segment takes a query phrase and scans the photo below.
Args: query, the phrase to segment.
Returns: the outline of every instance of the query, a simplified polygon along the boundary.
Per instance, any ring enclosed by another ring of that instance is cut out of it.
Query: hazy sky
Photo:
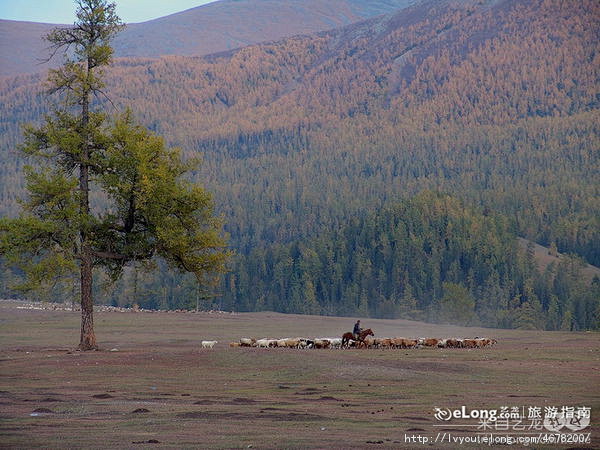
[[[39,22],[72,24],[74,20],[75,4],[73,0],[0,0],[0,19],[4,19]],[[113,0],[117,5],[117,12],[123,22],[130,23],[146,21],[215,1],[216,0]]]

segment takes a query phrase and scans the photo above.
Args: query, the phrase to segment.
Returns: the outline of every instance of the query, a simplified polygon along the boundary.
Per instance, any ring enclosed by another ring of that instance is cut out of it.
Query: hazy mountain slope
[[[40,64],[49,57],[46,44],[42,41],[41,37],[49,33],[55,25],[49,24],[4,20],[0,19],[0,76],[11,76],[23,73],[30,73],[47,70],[50,64]]]
[[[116,56],[159,56],[168,54],[187,55],[203,55],[245,46],[259,42],[280,39],[287,36],[312,33],[346,25],[377,15],[384,14],[407,6],[416,0],[378,0],[367,2],[368,6],[357,0],[224,0],[140,24],[133,24],[115,40]]]
[[[298,34],[306,34],[338,27],[406,7],[419,0],[371,0],[367,2],[356,0],[222,0],[147,22],[130,24],[114,41],[115,55],[119,57],[139,56],[144,57],[155,57],[163,55],[204,55]],[[0,77],[45,70],[49,65],[38,65],[39,60],[47,57],[46,46],[41,39],[54,25],[37,23],[0,20]]]

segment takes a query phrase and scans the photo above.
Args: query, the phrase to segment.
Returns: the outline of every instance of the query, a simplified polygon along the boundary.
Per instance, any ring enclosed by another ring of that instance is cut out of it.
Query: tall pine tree
[[[27,276],[26,288],[34,288],[80,271],[82,317],[79,350],[97,349],[93,323],[93,267],[104,267],[116,280],[127,263],[146,260],[158,256],[177,269],[195,274],[199,283],[205,282],[208,275],[222,273],[228,254],[224,249],[226,244],[221,235],[221,221],[214,217],[211,196],[202,187],[186,182],[183,177],[196,166],[182,162],[179,150],[166,148],[163,139],[136,125],[129,110],[111,122],[101,111],[92,111],[92,98],[103,95],[103,69],[110,63],[112,52],[110,41],[123,26],[115,13],[115,4],[102,0],[78,0],[75,26],[54,29],[47,37],[54,52],[64,51],[66,63],[49,74],[50,93],[61,94],[61,107],[48,116],[41,127],[27,126],[23,153],[37,160],[37,168],[28,167],[26,176],[29,197],[19,218],[0,220],[0,252],[10,261],[21,266]]]

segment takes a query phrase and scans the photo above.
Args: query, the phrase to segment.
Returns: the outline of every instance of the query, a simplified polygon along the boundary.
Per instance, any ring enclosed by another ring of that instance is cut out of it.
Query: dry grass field
[[[375,448],[459,448],[459,443],[408,444],[406,436],[426,436],[433,440],[441,431],[455,437],[476,435],[474,419],[442,423],[434,417],[435,407],[455,409],[464,405],[469,410],[508,407],[591,406],[591,443],[554,445],[547,448],[598,447],[600,399],[600,334],[592,333],[535,332],[438,326],[410,321],[363,319],[363,326],[373,328],[377,336],[469,337],[486,336],[498,339],[496,347],[481,349],[313,350],[230,348],[227,343],[243,337],[338,336],[352,328],[353,318],[320,317],[258,313],[247,314],[98,312],[95,316],[97,335],[102,351],[84,353],[71,350],[78,344],[79,316],[76,312],[18,309],[19,302],[0,301],[0,448]],[[212,350],[199,348],[202,338],[220,341]]]

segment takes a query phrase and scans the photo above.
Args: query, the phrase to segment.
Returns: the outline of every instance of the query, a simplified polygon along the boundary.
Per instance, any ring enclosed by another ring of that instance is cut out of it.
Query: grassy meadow
[[[230,348],[227,344],[242,337],[339,336],[352,328],[354,318],[287,315],[272,313],[199,313],[97,312],[94,319],[101,352],[76,352],[80,318],[77,312],[18,308],[19,302],[1,301],[0,306],[0,448],[415,448],[424,445],[406,442],[406,434],[434,438],[440,430],[456,436],[475,435],[473,428],[454,424],[473,424],[477,421],[439,422],[434,416],[435,408],[489,409],[504,406],[586,406],[592,408],[592,425],[584,430],[592,435],[591,449],[597,441],[600,400],[600,335],[596,333],[575,333],[503,330],[442,326],[402,320],[361,319],[363,326],[372,328],[377,336],[432,337],[493,337],[499,341],[495,347],[480,349],[313,350]],[[213,351],[199,348],[202,339],[219,340]],[[458,444],[438,443],[436,447],[456,448]]]

